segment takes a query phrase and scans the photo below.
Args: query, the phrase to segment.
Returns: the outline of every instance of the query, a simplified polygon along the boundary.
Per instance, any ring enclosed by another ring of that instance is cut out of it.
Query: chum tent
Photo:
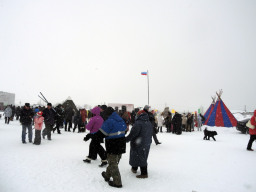
[[[236,119],[230,111],[222,100],[221,97],[222,91],[220,91],[219,95],[217,92],[218,99],[212,111],[209,116],[206,120],[204,124],[204,125],[222,127],[233,127],[237,125],[237,121]]]
[[[76,106],[71,98],[72,97],[68,97],[62,105],[65,110],[70,107],[76,112],[78,111],[76,107]]]

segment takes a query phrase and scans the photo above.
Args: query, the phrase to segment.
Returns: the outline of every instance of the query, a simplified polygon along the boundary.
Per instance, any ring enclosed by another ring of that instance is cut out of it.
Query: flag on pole
[[[147,72],[141,72],[141,75],[147,75]]]

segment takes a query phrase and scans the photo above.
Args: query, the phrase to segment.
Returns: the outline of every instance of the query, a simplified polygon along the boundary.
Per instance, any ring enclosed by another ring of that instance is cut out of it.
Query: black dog
[[[208,131],[207,128],[205,128],[204,133],[204,138],[202,139],[206,140],[204,139],[209,140],[210,140],[210,137],[212,137],[215,142],[217,140],[213,137],[218,134],[217,133],[216,131]]]

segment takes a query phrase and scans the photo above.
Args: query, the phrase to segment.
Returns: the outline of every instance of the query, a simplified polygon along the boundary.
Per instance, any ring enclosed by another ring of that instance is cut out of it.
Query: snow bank
[[[140,180],[130,171],[129,160],[129,143],[127,146],[127,153],[123,155],[119,165],[123,184],[123,189],[116,189],[109,186],[102,177],[101,173],[106,168],[99,168],[100,160],[98,159],[90,164],[86,164],[82,161],[88,153],[89,142],[84,142],[83,138],[85,134],[81,134],[62,131],[62,135],[54,134],[52,136],[53,141],[43,140],[39,147],[29,143],[25,144],[21,144],[21,127],[17,121],[10,122],[10,125],[5,125],[3,119],[0,120],[0,150],[1,154],[0,163],[0,192],[54,192],[115,191],[141,191],[154,192],[158,191],[179,192],[256,192],[255,173],[256,152],[252,152],[246,151],[246,146],[250,135],[241,134],[234,128],[225,128],[213,127],[218,133],[216,142],[203,140],[203,132],[196,131],[191,133],[186,132],[181,135],[175,135],[168,133],[160,133],[157,135],[162,144],[157,146],[153,143],[151,147],[148,163],[149,178]]]

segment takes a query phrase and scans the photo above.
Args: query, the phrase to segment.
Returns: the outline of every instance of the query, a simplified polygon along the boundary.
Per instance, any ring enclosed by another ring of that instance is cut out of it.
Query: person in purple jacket
[[[104,121],[102,117],[100,115],[100,107],[94,107],[91,111],[93,115],[89,122],[86,126],[86,129],[90,131],[90,133],[85,136],[84,141],[89,141],[87,140],[91,139],[91,142],[89,146],[89,154],[86,159],[82,160],[87,163],[91,163],[91,160],[96,160],[97,158],[97,153],[100,157],[102,162],[99,166],[102,167],[106,165],[107,165],[107,155],[105,150],[101,145],[102,142],[103,144],[103,139],[100,139],[94,136],[94,135],[101,127]]]

